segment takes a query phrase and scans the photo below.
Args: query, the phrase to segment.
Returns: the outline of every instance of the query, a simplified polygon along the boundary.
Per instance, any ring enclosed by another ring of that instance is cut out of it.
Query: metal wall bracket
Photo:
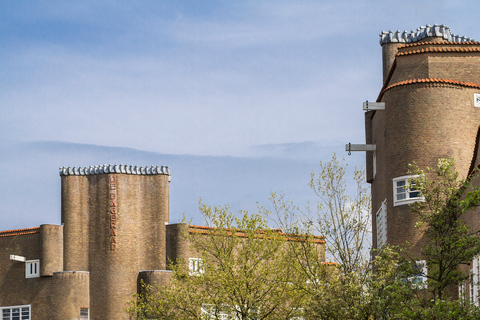
[[[374,144],[353,144],[349,143],[347,144],[346,145],[346,150],[344,151],[348,151],[348,155],[351,155],[351,152],[354,151],[376,151],[376,145]]]
[[[385,110],[385,102],[368,102],[368,99],[367,101],[363,103],[363,110],[367,110],[365,111],[372,110]]]
[[[14,255],[10,255],[10,260],[14,261],[25,262],[26,262],[26,258],[22,256]]]

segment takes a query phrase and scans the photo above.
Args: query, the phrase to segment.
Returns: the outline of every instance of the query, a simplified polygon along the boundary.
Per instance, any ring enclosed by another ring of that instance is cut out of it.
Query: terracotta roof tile
[[[379,98],[383,95],[383,93],[395,87],[400,86],[411,84],[420,83],[429,83],[450,84],[457,85],[465,87],[478,88],[480,88],[480,84],[460,81],[456,80],[448,79],[428,78],[424,78],[422,79],[414,79],[402,81],[388,86],[381,91]]]
[[[34,228],[30,228],[16,229],[12,230],[0,231],[0,237],[14,236],[21,235],[31,234],[40,233],[40,227],[32,227]]]
[[[441,42],[435,42],[430,41],[426,42],[420,42],[410,43],[403,45],[397,48],[400,49],[414,47],[429,45],[428,46],[434,45],[443,46],[455,46],[462,45],[460,46],[471,45],[480,45],[480,42],[476,41],[464,42],[451,42],[447,41]]]
[[[403,56],[416,54],[425,53],[440,53],[461,52],[480,52],[480,47],[460,48],[438,48],[432,47],[434,48],[424,48],[415,50],[403,51],[399,51],[396,56]]]

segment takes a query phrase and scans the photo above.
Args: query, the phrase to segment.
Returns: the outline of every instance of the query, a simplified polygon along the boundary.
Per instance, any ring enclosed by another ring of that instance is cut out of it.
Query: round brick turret
[[[368,111],[365,118],[366,123],[367,143],[376,145],[375,153],[367,154],[368,179],[372,184],[373,245],[377,248],[377,213],[386,202],[386,239],[390,245],[403,245],[407,241],[411,244],[411,253],[419,257],[423,243],[423,231],[415,227],[416,220],[410,211],[408,202],[395,201],[393,179],[408,175],[410,164],[415,163],[422,168],[435,166],[439,158],[454,158],[457,170],[464,179],[467,175],[472,161],[478,128],[480,124],[480,108],[474,107],[474,95],[480,93],[480,43],[474,42],[467,38],[453,35],[443,26],[432,26],[410,33],[381,33],[381,40],[383,59],[384,85],[376,102],[385,102],[385,110]]]
[[[62,220],[65,234],[64,259],[65,271],[85,270],[90,272],[90,314],[92,319],[129,319],[125,309],[127,303],[137,291],[137,280],[139,272],[143,270],[166,270],[166,238],[165,224],[169,222],[169,190],[170,172],[164,167],[153,167],[141,168],[129,166],[107,166],[81,169],[61,168],[62,186]]]
[[[54,272],[51,280],[52,282],[48,288],[49,290],[45,303],[48,307],[47,313],[48,317],[45,319],[54,320],[59,320],[80,319],[80,309],[82,308],[89,309],[90,292],[89,291],[89,272]]]

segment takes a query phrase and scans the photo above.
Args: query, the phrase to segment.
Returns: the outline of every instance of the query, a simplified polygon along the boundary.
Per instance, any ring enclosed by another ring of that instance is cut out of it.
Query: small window
[[[31,320],[31,316],[30,311],[31,306],[29,305],[25,305],[21,306],[1,307],[0,308],[1,316],[2,316],[1,320]]]
[[[415,188],[415,185],[411,183],[408,190],[407,186],[410,181],[408,180],[419,176],[401,176],[403,177],[394,178],[393,181],[394,203],[394,206],[409,204],[417,201],[421,201],[424,199],[421,195],[419,190]]]
[[[33,278],[38,277],[40,276],[39,272],[40,266],[40,260],[27,260],[25,265],[26,267],[26,278]]]
[[[204,273],[204,269],[203,260],[200,258],[190,258],[189,261],[189,274],[197,276],[202,274]]]
[[[81,308],[80,311],[80,320],[89,320],[89,309],[87,308]]]
[[[427,265],[425,260],[415,261],[414,269],[415,273],[410,277],[408,279],[411,283],[416,285],[422,288],[426,288],[427,286]]]

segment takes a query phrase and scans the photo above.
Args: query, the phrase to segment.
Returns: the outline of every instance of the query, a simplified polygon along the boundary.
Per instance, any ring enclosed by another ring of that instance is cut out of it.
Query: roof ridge
[[[210,232],[207,230],[218,230],[220,229],[216,227],[212,227],[193,225],[188,225],[189,229],[203,229],[199,231],[189,230],[189,232],[194,233],[202,233],[206,234]],[[276,232],[281,235],[292,236],[300,236],[302,235],[284,233],[281,229],[277,228],[278,229],[270,229],[270,231]],[[245,230],[240,229],[228,228],[223,228],[224,231],[234,231],[238,233],[245,233]],[[326,236],[322,236],[312,235],[312,238],[317,239],[324,239],[325,237]],[[257,230],[258,233],[262,233],[263,230]]]
[[[414,50],[405,51],[401,52],[397,52],[396,56],[402,56],[414,54],[437,52],[445,53],[456,52],[480,52],[480,47],[469,47],[465,48],[425,48]]]
[[[421,79],[414,79],[406,80],[392,84],[387,87],[381,91],[379,98],[383,95],[383,93],[395,87],[405,85],[420,83],[442,83],[463,86],[465,87],[480,88],[480,84],[461,81],[450,79],[428,78],[423,78]]]
[[[288,241],[293,241],[300,242],[304,241],[316,243],[326,243],[322,236],[313,236],[313,240],[312,238],[306,239],[301,239],[293,237],[283,233],[279,233],[279,235],[284,236],[284,235],[288,237],[281,237],[284,239]],[[189,233],[207,234],[206,235],[212,234],[213,231],[205,230],[189,230]],[[248,234],[247,236],[244,232],[236,232],[235,234],[231,232],[226,235],[228,236],[232,236],[234,235],[238,237],[244,238],[248,238]],[[259,234],[259,235],[254,236],[260,238],[265,238],[269,239],[271,238],[264,235]]]
[[[32,227],[34,228],[30,228],[16,229],[10,230],[0,231],[0,237],[4,237],[22,235],[33,234],[40,233],[40,227]]]
[[[467,41],[463,42],[459,41],[442,41],[438,42],[432,41],[427,41],[425,42],[421,42],[407,43],[403,45],[398,47],[398,49],[401,49],[411,47],[427,45],[443,45],[443,46],[447,45],[451,46],[458,45],[479,45],[480,43],[479,41]]]
[[[0,231],[0,234],[15,232],[29,231],[37,229],[38,230],[41,228],[39,227],[32,227],[30,228],[25,228],[15,229]]]

